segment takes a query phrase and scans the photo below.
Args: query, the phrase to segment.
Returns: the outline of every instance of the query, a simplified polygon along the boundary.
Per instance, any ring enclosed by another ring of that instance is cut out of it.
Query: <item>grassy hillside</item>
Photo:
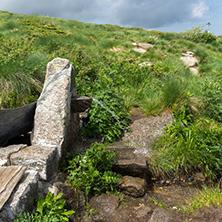
[[[129,116],[132,107],[137,107],[147,115],[158,114],[167,109],[171,110],[175,115],[174,125],[166,130],[166,135],[157,142],[153,159],[153,171],[157,174],[166,173],[170,174],[177,173],[181,169],[187,173],[192,168],[214,177],[221,173],[222,167],[221,159],[222,155],[221,117],[222,109],[222,59],[221,55],[222,49],[222,39],[202,31],[197,28],[180,34],[144,30],[140,28],[125,28],[117,26],[89,24],[71,20],[58,19],[41,16],[30,16],[13,14],[8,12],[0,12],[0,96],[0,108],[14,108],[35,101],[41,92],[45,74],[46,64],[55,57],[60,57],[69,59],[75,67],[78,94],[93,97],[101,101],[112,110],[121,122],[122,126],[103,108],[94,103],[90,114],[90,119],[85,125],[83,131],[84,136],[101,137],[108,141],[114,141],[120,137],[123,129],[129,124]],[[192,51],[199,61],[199,75],[193,75],[180,59],[181,52]],[[150,43],[155,45],[142,54],[133,50],[135,42]],[[152,62],[151,66],[138,66],[143,62]],[[160,158],[162,163],[158,165]]]

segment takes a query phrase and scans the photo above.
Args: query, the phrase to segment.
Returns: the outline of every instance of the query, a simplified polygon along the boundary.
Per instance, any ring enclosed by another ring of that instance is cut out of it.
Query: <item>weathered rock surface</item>
[[[11,164],[11,162],[10,158],[13,153],[17,153],[18,152],[24,148],[28,146],[24,144],[20,144],[18,145],[12,145],[5,148],[1,148],[0,153],[0,166],[10,166]]]
[[[138,177],[142,177],[142,178],[146,177],[147,173],[147,168],[146,159],[144,155],[136,152],[136,149],[133,147],[124,147],[122,143],[115,143],[110,146],[106,148],[110,150],[116,150],[117,152],[116,160],[114,164],[113,165],[113,170],[123,175],[128,175]]]
[[[133,48],[134,51],[144,54],[146,51],[146,49],[140,48]]]
[[[34,205],[34,199],[38,193],[38,173],[35,171],[26,171],[26,172],[23,176],[20,182],[17,186],[13,193],[0,213],[0,222],[5,222],[10,221],[10,222],[14,219],[15,215],[23,211],[30,211],[33,209]]]
[[[197,65],[195,64],[198,64],[198,59],[196,57],[190,56],[187,56],[179,58],[184,62],[185,65],[189,67],[193,67]]]
[[[70,143],[66,137],[69,132],[69,125],[71,117],[71,97],[75,96],[76,92],[73,66],[68,60],[59,58],[57,58],[48,63],[46,77],[44,85],[43,90],[37,102],[36,113],[35,115],[32,144],[38,146],[42,147],[46,147],[57,146],[60,158],[62,156],[62,152],[65,152],[66,148],[66,145]]]
[[[0,143],[3,143],[8,140],[12,138],[14,138],[22,134],[24,134],[32,130],[33,126],[34,114],[35,114],[36,102],[35,102],[28,105],[21,107],[13,109],[0,109]]]
[[[90,207],[95,209],[99,212],[98,213],[94,215],[94,221],[100,221],[105,217],[110,217],[117,208],[118,208],[119,204],[119,197],[114,195],[99,195],[101,196],[93,197],[90,201]]]
[[[71,105],[71,110],[74,114],[75,113],[83,112],[91,107],[92,102],[92,98],[91,98],[84,96],[76,96],[72,98]]]
[[[172,218],[173,215],[168,211],[161,208],[156,208],[153,213],[149,221],[147,222],[170,222],[170,221],[172,222],[173,221]]]
[[[141,178],[128,176],[124,176],[120,182],[119,183],[119,187],[122,193],[123,192],[125,194],[136,198],[144,196],[145,192],[146,182],[145,180]]]
[[[29,146],[27,147],[22,149],[20,152],[14,153],[10,156],[11,165],[22,165],[26,166],[30,170],[34,170],[38,171],[41,178],[41,179],[46,180],[50,180],[57,173],[59,161],[59,156],[58,151],[56,146],[47,147],[33,146]]]

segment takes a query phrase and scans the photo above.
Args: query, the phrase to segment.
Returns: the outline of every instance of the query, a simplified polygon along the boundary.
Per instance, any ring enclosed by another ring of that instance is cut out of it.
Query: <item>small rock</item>
[[[146,49],[153,48],[155,45],[148,43],[138,43],[138,46],[144,49]]]
[[[181,57],[180,60],[182,60],[185,65],[189,67],[193,67],[197,65],[195,64],[198,64],[198,59],[194,57],[188,56],[184,56],[186,57]]]
[[[205,180],[205,178],[203,174],[201,173],[196,173],[193,177],[195,182],[199,182],[198,181],[200,182],[204,182]]]
[[[146,51],[145,49],[141,48],[134,48],[133,50],[140,53],[144,54]]]
[[[151,62],[143,62],[138,65],[143,67],[144,66],[152,66],[154,64]]]
[[[191,67],[190,70],[194,75],[198,75],[199,71],[198,73],[198,68],[196,67]]]
[[[152,209],[148,206],[143,205],[145,204],[139,204],[139,206],[134,208],[136,212],[136,217],[139,218],[146,216],[146,215],[152,211]]]
[[[166,210],[160,208],[156,208],[153,213],[149,221],[147,222],[166,222],[171,221],[171,217],[170,213]]]
[[[146,184],[145,180],[141,178],[128,176],[124,176],[122,180],[120,181],[119,186],[119,187],[124,194],[134,197],[136,197],[136,198],[144,196],[145,192],[145,188]]]
[[[96,197],[93,197],[90,201],[90,207],[96,209],[98,212],[98,216],[106,217],[110,217],[117,208],[118,208],[119,204],[119,197],[114,195],[107,195],[103,194]],[[97,217],[96,215],[93,216]]]

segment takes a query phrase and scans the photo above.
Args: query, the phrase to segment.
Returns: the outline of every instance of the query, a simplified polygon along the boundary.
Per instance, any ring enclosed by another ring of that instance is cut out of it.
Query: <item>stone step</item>
[[[116,143],[112,145],[107,147],[107,149],[112,150],[116,150],[117,152],[116,160],[113,166],[113,170],[123,175],[127,175],[137,177],[146,178],[148,174],[147,167],[146,159],[144,155],[144,154],[137,152],[136,148],[129,146],[124,146],[120,143]]]

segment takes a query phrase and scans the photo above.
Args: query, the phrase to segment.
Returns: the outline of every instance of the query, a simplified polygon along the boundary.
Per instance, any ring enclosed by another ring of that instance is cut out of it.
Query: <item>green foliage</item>
[[[193,41],[194,42],[199,43],[199,42],[207,44],[207,43],[211,43],[216,41],[216,36],[215,36],[207,31],[203,32],[202,33],[203,27],[199,26],[198,27],[194,27],[191,29],[181,33],[182,34],[180,34],[182,38]]]
[[[31,214],[28,212],[23,212],[17,215],[17,220],[16,218],[15,222],[62,222],[69,221],[68,217],[72,215],[75,211],[68,211],[64,208],[66,200],[60,198],[64,195],[61,193],[56,196],[49,192],[46,197],[45,199],[39,199],[38,203],[37,204],[37,208],[35,212]]]
[[[222,92],[221,79],[216,79],[213,81],[202,82],[203,86],[204,96],[203,94],[204,104],[203,111],[204,115],[221,123],[222,123],[222,100],[221,102]]]
[[[33,17],[31,18],[26,18],[22,20],[21,21],[22,26],[26,28],[27,29],[27,33],[32,36],[49,36],[47,35],[53,36],[58,36],[56,35],[64,36],[69,34],[65,32],[58,27],[52,23],[46,22],[38,17],[38,18]]]
[[[174,109],[175,114],[174,123],[166,128],[165,133],[154,146],[154,155],[152,159],[153,160],[154,172],[157,174],[162,174],[166,173],[170,175],[178,175],[181,171],[189,175],[190,175],[195,171],[200,171],[206,176],[214,178],[221,174],[222,170],[222,164],[221,160],[222,156],[222,128],[215,125],[209,120],[201,118],[195,121],[193,116],[190,112],[189,107],[185,105],[181,106],[182,107],[175,106]]]
[[[94,138],[101,138],[108,142],[116,141],[123,133],[123,129],[124,131],[129,122],[128,112],[125,108],[123,98],[118,95],[110,90],[104,90],[100,91],[96,98],[98,102],[93,101],[92,107],[89,113],[90,116],[89,121],[84,123],[84,127],[82,130],[82,134],[89,137]]]
[[[176,103],[180,102],[183,98],[184,96],[184,92],[186,88],[186,85],[181,79],[175,78],[175,76],[171,77],[169,77],[167,81],[164,83],[163,90],[163,102],[165,107],[168,107]]]
[[[72,186],[77,187],[82,190],[88,195],[90,194],[94,195],[98,195],[102,193],[117,193],[117,185],[121,177],[120,175],[111,171],[112,163],[113,165],[116,153],[110,150],[104,149],[107,147],[102,144],[94,143],[90,149],[87,149],[85,153],[79,154],[69,162],[68,173],[70,174],[67,178],[68,184]]]

